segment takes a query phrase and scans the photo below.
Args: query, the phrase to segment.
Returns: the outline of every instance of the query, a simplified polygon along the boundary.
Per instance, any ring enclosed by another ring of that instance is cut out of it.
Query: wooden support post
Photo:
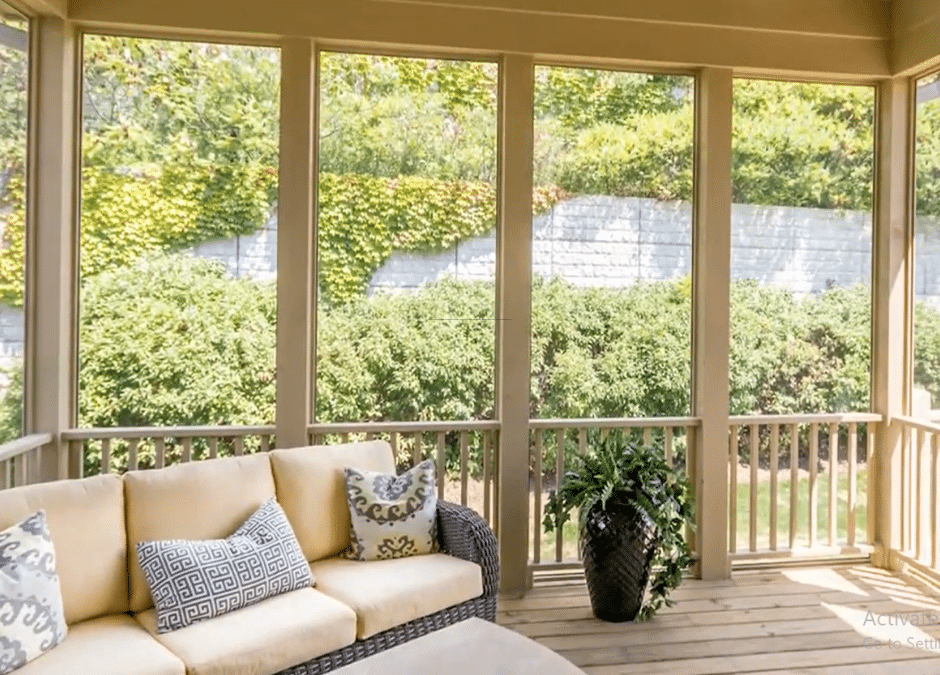
[[[499,196],[497,238],[497,404],[500,429],[498,484],[499,547],[501,566],[501,592],[508,596],[521,596],[527,586],[529,487],[529,401],[531,317],[532,201],[534,66],[532,57],[509,55],[503,58],[500,78],[499,107]]]
[[[34,22],[32,58],[39,61],[35,66],[34,91],[31,99],[30,152],[31,165],[27,183],[29,212],[26,239],[26,336],[24,398],[26,433],[45,432],[53,435],[53,442],[42,450],[39,474],[42,481],[69,477],[68,448],[59,435],[75,423],[78,261],[78,184],[79,90],[77,86],[80,63],[80,50],[76,32],[71,24],[59,18],[44,16]]]
[[[911,359],[912,311],[912,175],[912,144],[913,92],[909,78],[892,78],[879,84],[876,134],[875,203],[873,229],[872,387],[872,410],[886,416],[878,436],[877,461],[868,471],[874,471],[876,536],[873,564],[888,568],[891,563],[891,551],[901,547],[902,486],[901,481],[902,429],[890,419],[909,410]]]
[[[316,163],[317,77],[314,45],[310,39],[285,39],[281,47],[281,82],[277,265],[278,269],[276,346],[276,446],[282,448],[308,445],[307,426],[312,417],[312,389],[316,327],[316,258],[317,242],[316,203],[317,182]]]
[[[698,502],[696,540],[698,544],[700,577],[704,579],[722,579],[730,576],[730,559],[728,555],[728,529],[729,333],[731,210],[732,70],[724,68],[706,68],[701,71],[697,83],[696,108],[695,191],[693,247],[693,414],[701,419],[701,431],[697,434],[695,484]]]

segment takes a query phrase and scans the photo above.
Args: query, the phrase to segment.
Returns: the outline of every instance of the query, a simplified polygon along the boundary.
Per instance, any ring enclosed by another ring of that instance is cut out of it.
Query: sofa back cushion
[[[336,555],[348,547],[350,542],[350,516],[346,498],[344,468],[349,467],[391,474],[395,474],[395,464],[390,445],[384,441],[366,442],[304,447],[271,451],[271,462],[277,490],[277,499],[284,509],[307,559],[313,561]]]
[[[65,619],[68,625],[100,616],[128,611],[127,546],[124,513],[124,496],[120,478],[112,474],[83,479],[43,483],[0,491],[0,531],[5,529],[41,509],[45,511],[48,527],[56,554],[56,569],[60,581]]]
[[[129,552],[130,611],[141,612],[153,606],[148,586],[135,552],[137,543],[144,541],[179,539],[190,540],[223,539],[229,536],[267,500],[274,496],[274,486],[268,454],[260,454],[195,462],[162,469],[129,472],[124,477],[127,518],[127,544]]]

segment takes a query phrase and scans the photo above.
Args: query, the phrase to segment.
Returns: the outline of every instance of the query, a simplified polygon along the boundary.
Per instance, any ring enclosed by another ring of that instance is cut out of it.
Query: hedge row
[[[236,424],[272,422],[274,409],[275,294],[273,284],[230,279],[219,263],[171,255],[91,278],[82,290],[79,415],[82,426]],[[412,294],[357,299],[319,312],[317,418],[324,421],[465,419],[493,416],[494,285],[443,281]],[[534,416],[557,417],[685,415],[689,412],[690,286],[688,281],[642,284],[623,289],[577,288],[560,281],[539,281],[533,288],[531,409]],[[869,404],[869,293],[862,288],[836,289],[798,300],[787,292],[747,282],[732,283],[731,413],[866,410]],[[940,399],[940,313],[920,305],[916,334],[916,381]]]

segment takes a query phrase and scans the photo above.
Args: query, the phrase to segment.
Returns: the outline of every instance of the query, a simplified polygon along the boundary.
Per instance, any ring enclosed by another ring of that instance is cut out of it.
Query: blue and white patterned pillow
[[[141,542],[135,548],[157,611],[157,631],[165,633],[251,605],[276,595],[311,586],[313,582],[309,567],[293,531],[280,505],[272,498],[265,502],[236,532],[226,539],[199,541],[176,540]]]
[[[65,639],[67,632],[55,555],[47,524],[45,512],[41,510],[0,533],[0,675],[6,675],[50,650]]]

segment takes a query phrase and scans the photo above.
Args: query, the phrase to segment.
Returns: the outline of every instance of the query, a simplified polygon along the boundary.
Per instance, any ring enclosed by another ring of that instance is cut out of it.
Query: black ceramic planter
[[[630,621],[636,618],[642,606],[656,544],[655,528],[646,516],[629,505],[608,502],[603,510],[598,502],[588,513],[580,539],[580,545],[588,589],[594,614],[597,618],[612,622]]]

